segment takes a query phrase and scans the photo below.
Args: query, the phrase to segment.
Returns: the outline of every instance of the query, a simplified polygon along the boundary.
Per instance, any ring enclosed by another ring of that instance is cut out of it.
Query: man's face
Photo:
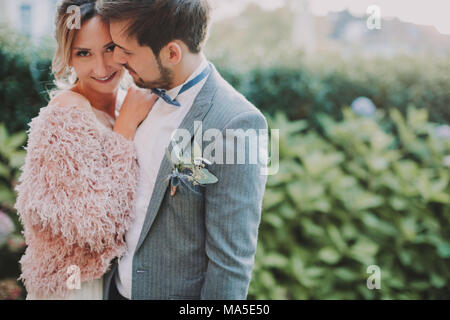
[[[163,66],[159,58],[155,56],[150,47],[146,46],[140,46],[136,38],[135,37],[131,38],[125,32],[130,21],[119,21],[115,22],[111,22],[110,27],[111,37],[116,47],[114,51],[114,60],[118,63],[122,64],[127,69],[138,87],[151,89],[154,88],[161,88],[166,89],[170,87],[173,81],[173,78],[171,70]]]

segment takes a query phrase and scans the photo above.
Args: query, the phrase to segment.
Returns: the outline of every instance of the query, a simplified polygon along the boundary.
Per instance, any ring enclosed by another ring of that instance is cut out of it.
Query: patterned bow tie
[[[208,64],[208,66],[197,76],[193,79],[184,84],[177,96],[177,97],[186,91],[194,86],[205,78],[211,73],[212,69],[210,64]],[[171,99],[168,94],[167,96],[166,90],[162,89],[154,88],[155,89],[151,89],[151,91],[166,102],[166,103],[179,107],[181,106],[179,102],[175,99]]]

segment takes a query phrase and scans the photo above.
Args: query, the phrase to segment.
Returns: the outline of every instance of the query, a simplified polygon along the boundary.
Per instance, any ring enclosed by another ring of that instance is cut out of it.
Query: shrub
[[[233,65],[234,59],[220,59],[219,70],[233,85],[261,110],[273,116],[278,111],[284,112],[290,120],[307,119],[312,125],[320,127],[316,114],[325,113],[337,119],[342,119],[341,108],[351,104],[353,100],[361,96],[365,96],[371,99],[379,109],[387,110],[393,107],[398,108],[405,116],[408,105],[428,109],[431,121],[439,123],[450,123],[450,85],[447,77],[450,72],[450,59],[437,59],[430,61],[417,57],[375,58],[369,59],[355,58],[348,61],[341,58],[323,56],[313,59],[309,59],[299,56],[264,65],[251,66]]]
[[[310,129],[305,121],[289,122],[281,113],[269,122],[272,128],[280,128],[280,173],[270,177],[263,203],[263,212],[254,272],[249,293],[249,298],[260,299],[442,299],[450,297],[450,202],[449,167],[450,139],[439,137],[436,132],[437,125],[428,121],[427,110],[410,108],[405,119],[396,108],[389,111],[389,117],[381,110],[374,118],[357,116],[346,107],[343,121],[337,122],[327,115],[317,115],[324,135]],[[378,265],[381,271],[381,290],[369,290],[365,284],[369,276],[366,269],[371,265]],[[396,124],[392,127],[386,121],[390,118]]]
[[[13,299],[18,297],[24,292],[22,283],[11,285],[12,282],[19,277],[20,271],[18,262],[25,249],[25,242],[21,234],[22,228],[14,207],[16,196],[14,189],[20,174],[20,168],[24,164],[25,152],[22,148],[26,140],[26,132],[21,132],[11,135],[9,135],[4,125],[0,123],[0,299]]]
[[[40,108],[46,105],[47,97],[47,90],[52,86],[52,82],[50,74],[50,60],[48,50],[45,46],[40,49],[38,49],[26,40],[12,33],[8,33],[4,30],[0,30],[0,122],[4,123],[10,132],[16,132],[26,130],[28,124],[34,116],[38,114]]]

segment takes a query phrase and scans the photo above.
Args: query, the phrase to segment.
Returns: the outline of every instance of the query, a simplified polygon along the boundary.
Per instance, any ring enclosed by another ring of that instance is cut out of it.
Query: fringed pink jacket
[[[27,248],[20,261],[22,273],[19,279],[23,280],[26,290],[35,295],[56,295],[64,297],[68,294],[67,281],[70,275],[67,271],[72,264],[80,268],[82,282],[98,279],[109,270],[111,260],[122,255],[126,249],[124,235],[132,223],[138,175],[138,165],[134,143],[100,123],[91,109],[84,106],[59,106],[50,104],[40,110],[39,115],[30,122],[28,133],[29,137],[25,162],[16,190],[18,195],[15,207],[23,225]]]

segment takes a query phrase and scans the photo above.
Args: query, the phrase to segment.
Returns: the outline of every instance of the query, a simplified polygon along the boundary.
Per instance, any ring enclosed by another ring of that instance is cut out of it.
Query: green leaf
[[[325,233],[325,231],[323,228],[323,227],[317,225],[310,220],[312,219],[304,218],[303,217],[301,224],[302,228],[306,231],[304,232],[310,236],[319,237],[323,237]]]
[[[389,200],[389,204],[391,205],[394,210],[398,211],[405,210],[408,206],[408,202],[400,197],[394,196],[392,196]]]
[[[327,227],[327,231],[333,243],[338,249],[341,253],[342,252],[346,251],[347,247],[347,246],[339,231],[336,226],[332,225],[330,225]]]
[[[328,264],[335,264],[340,260],[341,256],[337,251],[330,247],[324,247],[326,248],[322,248],[319,252],[318,255],[321,260]]]
[[[16,152],[12,152],[9,159],[9,163],[11,167],[15,168],[19,168],[25,163],[26,151],[14,151]]]
[[[265,209],[268,209],[273,207],[279,204],[284,200],[284,196],[283,192],[279,191],[276,191],[272,189],[267,189],[265,192],[263,199],[263,205]]]
[[[348,268],[340,267],[338,269],[337,267],[334,271],[335,276],[340,279],[348,282],[349,281],[353,281],[357,279],[358,277],[358,276],[355,272]]]
[[[438,244],[438,248],[437,246],[439,256],[443,258],[450,258],[450,243],[444,242],[442,242]]]
[[[3,150],[5,148],[8,137],[8,133],[6,128],[4,124],[2,123],[0,123],[0,150]]]
[[[434,287],[438,288],[442,288],[446,285],[447,281],[445,278],[437,274],[433,273],[431,275],[431,283]]]
[[[0,185],[0,203],[4,202],[11,206],[13,206],[15,202],[15,197],[16,199],[15,193],[8,188],[4,186]]]
[[[20,147],[24,146],[25,143],[27,139],[27,133],[25,132],[20,132],[11,136],[8,140],[7,144],[9,148],[13,149],[17,149]]]
[[[0,164],[0,177],[7,178],[9,178],[10,174],[10,169],[6,166],[1,163]]]
[[[270,214],[268,213],[263,216],[264,221],[276,228],[282,228],[284,224],[283,220],[281,218],[274,214]]]
[[[376,195],[369,192],[358,192],[358,194],[354,195],[354,199],[352,203],[349,203],[350,207],[351,208],[356,211],[367,210],[365,209],[375,208],[380,206],[383,204],[384,200],[381,196]]]
[[[203,184],[213,184],[218,182],[218,179],[211,173],[210,173],[208,169],[204,168],[200,168],[195,174],[195,179],[198,183]]]
[[[273,267],[277,268],[282,269],[286,267],[288,263],[288,259],[282,255],[274,253],[270,254],[268,254],[264,259],[264,265],[268,267]]]
[[[369,265],[373,264],[375,256],[378,251],[379,247],[375,242],[368,240],[370,239],[361,238],[350,248],[350,252],[352,257],[357,260],[367,265]]]

